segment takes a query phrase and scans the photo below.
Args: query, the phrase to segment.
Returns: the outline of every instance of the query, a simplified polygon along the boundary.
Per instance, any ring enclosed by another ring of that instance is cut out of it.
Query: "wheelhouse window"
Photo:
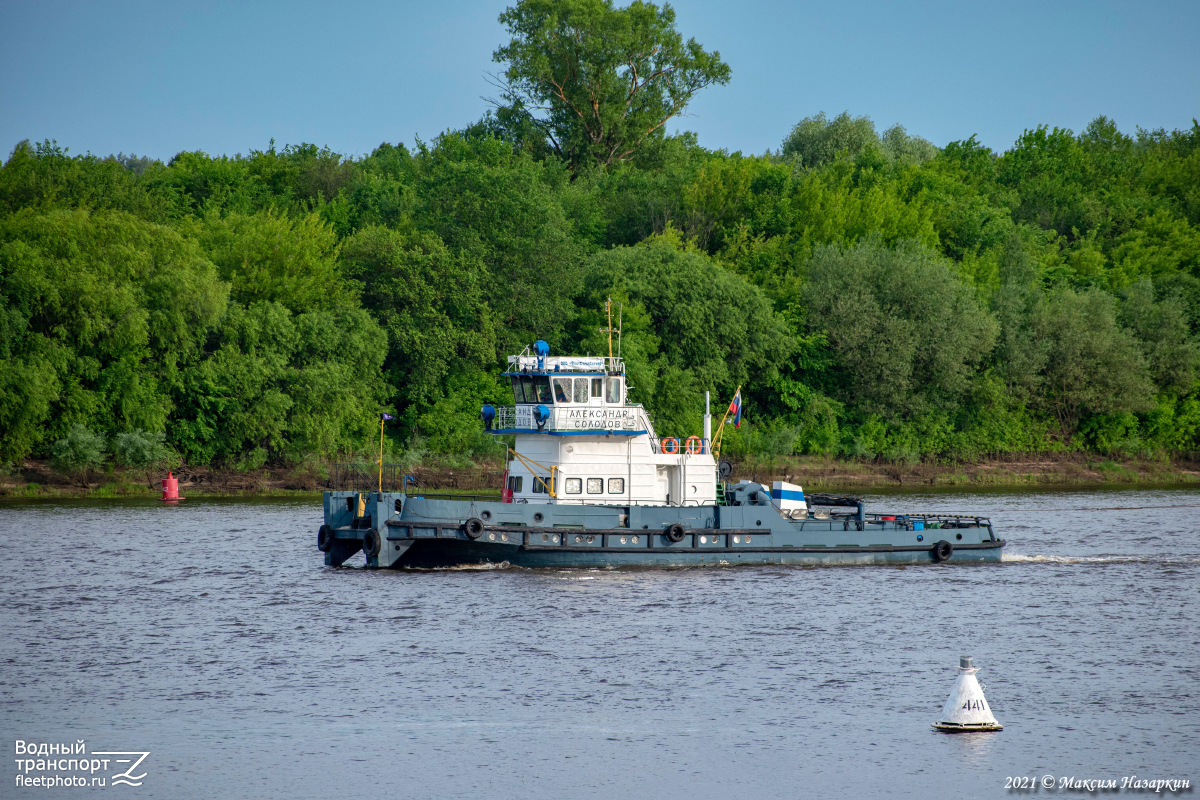
[[[611,377],[606,380],[606,402],[612,404],[621,404],[621,379],[616,377]]]
[[[576,378],[574,381],[574,402],[579,403],[586,403],[588,400],[588,378]]]
[[[573,381],[569,378],[554,378],[552,382],[554,391],[554,401],[557,403],[567,403],[572,402],[573,390]]]
[[[623,494],[625,490],[625,479],[621,478],[610,478],[608,481],[608,492],[611,494]]]
[[[604,481],[600,478],[587,478],[587,492],[590,494],[602,494]]]
[[[531,403],[536,402],[536,394],[533,387],[532,377],[525,375],[513,376],[514,395],[517,403]]]
[[[550,379],[544,376],[519,375],[521,376],[512,376],[512,381],[515,403],[553,403]]]
[[[566,494],[582,494],[582,478],[565,478],[564,490]]]
[[[591,379],[591,398],[598,398],[602,397],[603,391],[603,379],[599,378]]]

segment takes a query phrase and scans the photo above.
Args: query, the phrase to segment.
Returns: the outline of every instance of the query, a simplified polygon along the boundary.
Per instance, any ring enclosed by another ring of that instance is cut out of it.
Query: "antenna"
[[[618,333],[618,360],[621,356],[621,350],[623,319],[623,303],[619,303],[619,317],[617,335]]]

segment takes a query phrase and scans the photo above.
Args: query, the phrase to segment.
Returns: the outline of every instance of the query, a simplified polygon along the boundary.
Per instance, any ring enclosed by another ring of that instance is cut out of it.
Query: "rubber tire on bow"
[[[484,525],[483,521],[477,518],[470,518],[463,524],[463,529],[468,538],[475,540],[481,537],[484,531]]]
[[[332,549],[332,546],[335,539],[335,532],[331,526],[326,524],[319,527],[317,542],[318,549],[323,552],[327,552]]]
[[[674,543],[679,543],[684,539],[685,535],[684,527],[681,524],[677,523],[668,527],[665,535],[668,540]]]
[[[363,550],[367,557],[375,557],[380,553],[381,542],[379,534],[375,529],[369,529],[364,535],[362,546]]]
[[[953,554],[953,546],[948,540],[941,540],[932,547],[931,552],[935,562],[943,562],[949,560]]]

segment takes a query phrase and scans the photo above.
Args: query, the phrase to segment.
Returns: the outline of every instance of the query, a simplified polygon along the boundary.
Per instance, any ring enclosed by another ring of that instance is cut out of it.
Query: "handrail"
[[[402,464],[385,464],[381,465],[352,462],[340,462],[332,465],[325,485],[327,489],[335,490],[404,492],[407,483],[411,478],[405,475],[406,466]]]

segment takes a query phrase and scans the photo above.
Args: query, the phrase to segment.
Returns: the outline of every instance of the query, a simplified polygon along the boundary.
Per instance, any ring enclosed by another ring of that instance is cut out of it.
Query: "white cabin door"
[[[668,467],[664,466],[658,466],[656,472],[656,487],[654,499],[657,501],[664,502],[669,500],[670,485]]]
[[[604,393],[604,380],[601,378],[591,378],[589,381],[589,407],[603,407]]]

